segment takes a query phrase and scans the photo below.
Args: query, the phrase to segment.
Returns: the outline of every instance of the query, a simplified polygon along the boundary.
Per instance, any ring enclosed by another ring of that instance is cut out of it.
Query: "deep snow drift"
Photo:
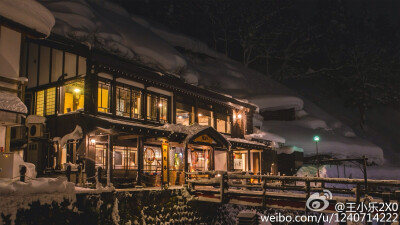
[[[290,89],[255,71],[251,70],[219,53],[215,52],[204,44],[194,39],[169,30],[148,20],[135,16],[131,16],[122,8],[106,1],[70,1],[50,0],[42,2],[56,16],[56,23],[53,32],[82,42],[132,60],[138,60],[152,67],[181,76],[188,83],[225,93],[237,98],[245,98],[259,105],[260,111],[290,108],[295,107],[297,120],[293,121],[265,121],[262,126],[262,130],[282,137],[288,145],[294,145],[303,149],[306,156],[315,155],[315,144],[311,138],[317,134],[321,137],[319,149],[322,154],[329,154],[338,158],[360,157],[365,154],[369,161],[380,165],[384,163],[382,148],[355,136],[354,132],[347,126],[307,100],[303,98]],[[179,46],[187,51],[179,52],[174,48]],[[198,57],[200,52],[203,57]]]

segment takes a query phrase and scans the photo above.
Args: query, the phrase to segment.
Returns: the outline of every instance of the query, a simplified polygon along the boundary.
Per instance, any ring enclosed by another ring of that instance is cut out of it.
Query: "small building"
[[[20,70],[21,66],[20,55],[21,43],[28,37],[32,39],[42,39],[49,35],[52,27],[55,21],[53,15],[42,5],[34,1],[31,4],[32,8],[26,8],[21,0],[7,1],[0,2],[0,152],[8,152],[12,151],[17,152],[22,156],[27,142],[26,129],[24,123],[25,116],[28,112],[27,108],[23,102],[25,95],[25,87],[28,80],[24,77],[20,77],[21,72]],[[35,16],[39,11],[42,15],[40,19]],[[25,14],[22,17],[20,13]]]

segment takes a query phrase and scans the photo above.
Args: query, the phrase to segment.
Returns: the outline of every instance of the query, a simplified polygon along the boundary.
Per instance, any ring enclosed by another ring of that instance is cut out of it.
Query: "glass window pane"
[[[42,90],[41,91],[37,91],[36,94],[36,111],[35,109],[36,115],[43,116],[44,116],[44,92],[46,91]]]
[[[132,118],[136,118],[137,119],[141,118],[141,93],[140,91],[132,90]]]
[[[68,78],[70,78],[76,76],[77,64],[76,66],[77,57],[76,55],[68,52],[65,52],[65,61],[64,72],[66,80]]]
[[[198,111],[198,120],[200,125],[214,126],[213,125],[213,112],[209,110],[199,108]]]
[[[51,82],[55,82],[61,77],[62,73],[63,54],[63,52],[59,50],[55,49],[52,49],[52,65],[51,78]]]
[[[41,85],[49,83],[50,69],[50,48],[45,46],[40,46],[40,59],[39,78],[39,85]]]
[[[159,104],[158,104],[160,115],[160,122],[164,123],[168,121],[168,99],[166,98],[160,97]]]
[[[55,113],[55,108],[56,92],[56,88],[54,87],[46,90],[46,104],[45,102],[46,108],[46,115],[54,115]]]
[[[194,120],[193,119],[193,107],[189,105],[183,103],[177,102],[176,105],[176,122],[177,124],[188,125],[192,124]]]
[[[75,112],[73,111],[82,110],[84,107],[84,82],[82,81],[78,81],[73,83],[65,85],[60,88],[61,92],[60,100],[62,112],[64,113]]]
[[[98,112],[110,113],[111,97],[112,92],[111,91],[111,87],[110,83],[106,82],[99,82],[98,85]]]
[[[79,56],[78,63],[79,63],[78,66],[78,76],[85,75],[86,75],[86,58]]]
[[[96,151],[95,162],[96,166],[100,166],[104,168],[105,168],[106,150],[106,145],[96,145]]]
[[[38,53],[39,49],[37,44],[31,43],[29,45],[29,49],[28,68],[28,87],[36,87],[37,85],[37,78],[38,60]]]
[[[157,101],[157,97],[153,95],[147,95],[147,119],[155,121],[157,120],[157,110],[158,106]]]
[[[121,87],[117,87],[116,100],[116,115],[120,116],[129,117],[130,117],[130,109],[131,105],[130,94],[130,89],[125,88]]]

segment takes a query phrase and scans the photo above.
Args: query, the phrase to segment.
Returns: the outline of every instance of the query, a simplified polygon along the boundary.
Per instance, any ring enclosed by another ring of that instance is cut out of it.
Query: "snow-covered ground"
[[[369,158],[369,161],[380,165],[384,164],[384,156],[381,148],[367,141],[355,136],[354,132],[348,126],[306,99],[300,96],[290,89],[255,71],[251,70],[219,53],[212,50],[203,43],[170,30],[146,19],[130,15],[122,8],[106,1],[83,1],[46,0],[41,2],[55,15],[56,23],[52,32],[77,40],[90,46],[102,49],[131,60],[138,60],[147,65],[182,77],[188,83],[231,95],[237,98],[245,98],[259,105],[259,111],[292,108],[296,109],[296,121],[264,121],[262,127],[263,131],[274,134],[284,139],[287,145],[292,145],[303,149],[306,156],[315,155],[315,144],[312,139],[315,134],[320,136],[319,150],[320,154],[328,154],[338,158],[348,158],[365,156]],[[184,48],[185,52],[178,52],[175,47]]]

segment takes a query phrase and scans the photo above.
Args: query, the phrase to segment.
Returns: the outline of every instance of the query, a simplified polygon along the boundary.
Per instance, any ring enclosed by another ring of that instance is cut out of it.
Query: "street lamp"
[[[313,138],[316,144],[316,151],[317,167],[317,176],[320,177],[319,168],[319,161],[318,146],[318,142],[320,141],[320,137],[318,136],[314,136],[314,138]]]

